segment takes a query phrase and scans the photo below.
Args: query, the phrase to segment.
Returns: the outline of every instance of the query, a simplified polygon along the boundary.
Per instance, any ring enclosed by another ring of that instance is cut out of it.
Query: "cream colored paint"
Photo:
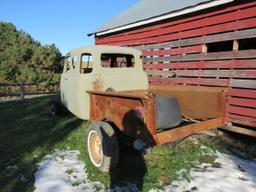
[[[90,116],[90,101],[89,94],[85,91],[92,90],[96,90],[95,83],[97,81],[100,86],[96,89],[100,91],[104,91],[110,87],[116,91],[139,90],[148,90],[148,81],[146,73],[143,70],[142,61],[141,57],[142,53],[139,51],[131,48],[127,48],[114,46],[88,46],[90,47],[85,47],[74,49],[69,53],[71,57],[76,55],[75,69],[71,68],[69,72],[63,72],[61,79],[61,98],[63,103],[71,112],[77,116],[82,119],[89,120]],[[134,56],[135,60],[135,67],[129,68],[105,68],[101,66],[101,53],[115,53],[130,54]],[[81,55],[85,53],[90,53],[93,58],[93,72],[86,74],[81,74],[80,71]]]

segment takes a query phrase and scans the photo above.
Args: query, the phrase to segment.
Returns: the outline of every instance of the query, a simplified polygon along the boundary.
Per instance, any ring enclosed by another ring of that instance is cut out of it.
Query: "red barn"
[[[227,95],[226,118],[227,129],[252,135],[256,135],[256,35],[256,1],[241,0],[140,0],[137,4],[125,11],[94,31],[87,35],[95,34],[95,44],[103,44],[135,47],[143,51],[144,59],[144,67],[149,77],[150,83],[180,84],[183,85],[229,87]]]

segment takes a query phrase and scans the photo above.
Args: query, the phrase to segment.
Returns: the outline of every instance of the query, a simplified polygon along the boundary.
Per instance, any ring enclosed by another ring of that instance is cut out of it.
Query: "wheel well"
[[[110,124],[114,131],[117,137],[117,138],[119,145],[124,146],[132,146],[132,144],[136,138],[133,137],[127,134],[120,129],[118,127],[115,123],[115,122],[110,119],[106,119],[106,118],[101,121],[103,121],[108,123],[109,124]]]
[[[117,126],[114,121],[113,121],[110,119],[105,118],[100,121],[102,121],[107,123],[110,124],[113,129],[114,129],[115,133],[117,133],[117,135],[120,131],[121,133],[121,131]]]

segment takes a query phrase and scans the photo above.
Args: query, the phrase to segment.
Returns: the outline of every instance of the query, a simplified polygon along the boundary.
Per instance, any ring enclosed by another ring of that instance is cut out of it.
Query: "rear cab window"
[[[101,55],[101,66],[104,68],[134,68],[135,66],[134,56],[129,54],[109,54],[105,53]]]

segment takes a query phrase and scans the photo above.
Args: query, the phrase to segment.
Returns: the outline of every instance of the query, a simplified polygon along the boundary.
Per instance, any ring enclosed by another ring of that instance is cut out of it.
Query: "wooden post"
[[[208,52],[208,48],[206,44],[203,44],[202,47],[202,53],[206,53],[205,54]]]
[[[233,43],[233,51],[238,51],[239,49],[239,42],[236,40],[234,40]]]
[[[25,91],[23,82],[21,81],[19,81],[20,93],[20,99],[23,100],[25,95]]]

